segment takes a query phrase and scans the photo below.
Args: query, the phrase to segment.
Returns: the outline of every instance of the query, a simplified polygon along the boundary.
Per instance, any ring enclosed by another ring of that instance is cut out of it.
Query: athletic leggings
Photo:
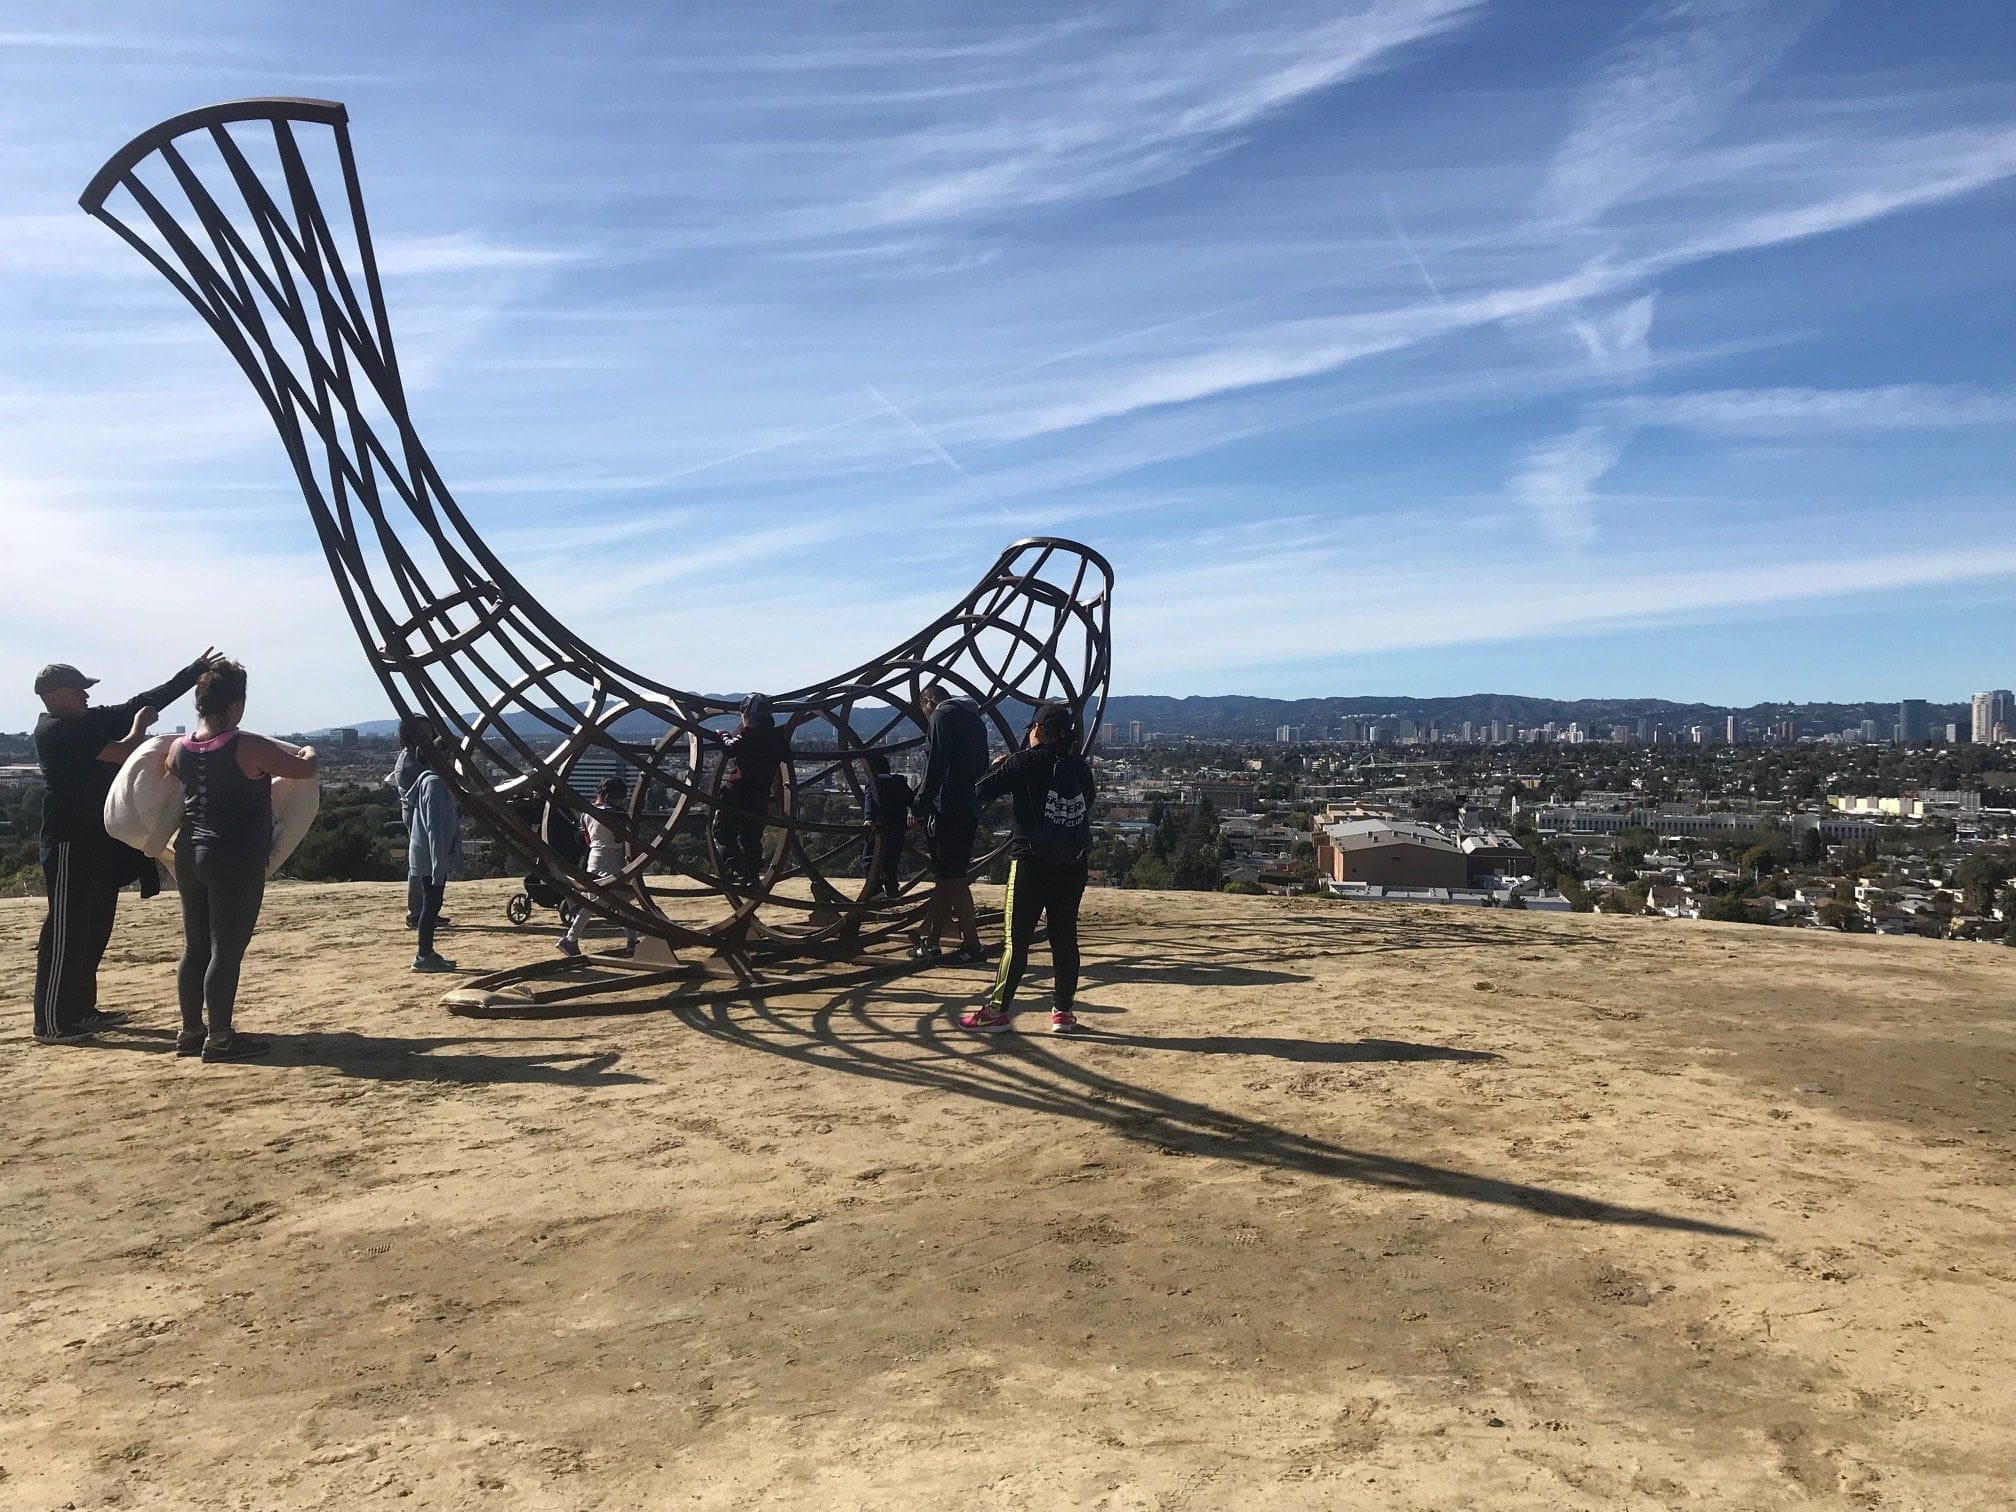
[[[185,931],[185,946],[178,972],[178,993],[184,1034],[203,1033],[206,1021],[210,1035],[222,1038],[232,1034],[234,1008],[243,956],[252,938],[263,901],[266,873],[265,853],[197,845],[187,852],[178,849],[176,864]]]
[[[997,1012],[1008,1009],[1027,965],[1029,948],[1040,919],[1047,915],[1056,1009],[1068,1011],[1074,1004],[1080,965],[1077,928],[1080,906],[1089,875],[1085,865],[1058,867],[1019,857],[1011,862],[1006,895],[1007,942],[990,1001]]]

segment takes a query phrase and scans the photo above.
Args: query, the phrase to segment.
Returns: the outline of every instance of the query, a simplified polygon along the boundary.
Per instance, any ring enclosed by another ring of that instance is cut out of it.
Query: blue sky
[[[25,726],[33,667],[60,655],[131,687],[214,639],[254,667],[255,722],[285,728],[382,713],[270,428],[220,346],[170,291],[74,201],[104,156],[155,119],[220,98],[293,93],[347,102],[419,427],[451,487],[526,583],[618,659],[694,688],[796,685],[879,648],[955,594],[1013,537],[1053,531],[1099,545],[1118,569],[1116,692],[1637,694],[1717,700],[1961,695],[2016,682],[2016,376],[2016,22],[2001,0],[1915,5],[1338,0],[1323,4],[466,6],[36,5],[0,2],[0,675]]]

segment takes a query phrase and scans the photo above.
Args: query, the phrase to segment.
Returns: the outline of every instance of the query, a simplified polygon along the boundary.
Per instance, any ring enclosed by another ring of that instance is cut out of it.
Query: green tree
[[[1967,912],[1985,915],[1997,893],[2011,877],[2012,870],[2007,857],[1988,854],[1977,854],[1964,858],[1955,869],[1953,881],[1962,894]]]
[[[1768,844],[1758,843],[1744,850],[1738,861],[1740,868],[1760,879],[1769,874],[1775,864],[1775,857],[1772,849]]]
[[[1128,872],[1125,885],[1131,889],[1166,890],[1175,886],[1171,869],[1166,860],[1151,851],[1138,857]]]
[[[1701,906],[1701,919],[1710,921],[1755,924],[1760,922],[1759,916],[1741,893],[1732,891],[1709,898]]]
[[[381,838],[381,827],[365,814],[353,812],[325,821],[321,815],[288,864],[289,874],[307,881],[333,881],[396,880],[404,870],[395,865],[388,848]]]

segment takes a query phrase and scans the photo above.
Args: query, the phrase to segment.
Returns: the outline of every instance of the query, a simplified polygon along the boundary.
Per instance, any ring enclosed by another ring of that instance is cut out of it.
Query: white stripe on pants
[[[55,884],[50,902],[53,921],[51,940],[52,961],[47,982],[46,1004],[37,1004],[38,1028],[47,1033],[58,1033],[57,1006],[61,1000],[61,987],[69,921],[70,866],[72,842],[59,842]]]

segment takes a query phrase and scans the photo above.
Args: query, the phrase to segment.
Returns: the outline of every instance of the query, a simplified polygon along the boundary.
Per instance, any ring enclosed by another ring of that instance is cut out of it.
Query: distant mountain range
[[[1840,703],[1769,703],[1738,707],[1643,698],[1561,700],[1506,694],[1476,694],[1450,697],[1344,696],[1286,700],[1237,695],[1175,697],[1118,694],[1107,701],[1105,724],[1109,738],[1122,737],[1137,720],[1146,732],[1231,740],[1270,740],[1280,726],[1302,727],[1312,738],[1347,721],[1377,718],[1439,724],[1446,735],[1467,721],[1479,727],[1495,720],[1519,727],[1577,723],[1595,732],[1644,719],[1676,729],[1698,724],[1719,727],[1731,713],[1752,728],[1790,719],[1802,733],[1830,733],[1873,720],[1886,739],[1900,712],[1895,701]],[[625,717],[615,729],[625,739],[651,739],[664,728],[660,721],[642,714]],[[1966,703],[1927,703],[1927,721],[1934,727],[1970,720]],[[396,733],[396,720],[373,720],[354,725],[361,736],[389,736]],[[524,734],[551,733],[535,717],[519,714],[509,722]]]

